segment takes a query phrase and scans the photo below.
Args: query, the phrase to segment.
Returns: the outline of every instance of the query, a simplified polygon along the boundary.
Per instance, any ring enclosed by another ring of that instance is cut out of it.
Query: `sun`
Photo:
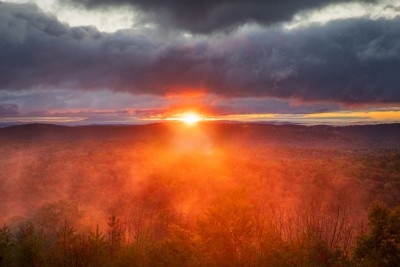
[[[170,117],[165,118],[164,120],[169,121],[178,121],[183,123],[187,125],[188,126],[192,126],[202,121],[209,120],[209,119],[198,113],[191,111],[187,112],[181,113],[177,113],[173,115]]]
[[[194,125],[203,120],[203,119],[199,114],[192,112],[188,112],[183,114],[177,119],[183,122],[188,125]]]

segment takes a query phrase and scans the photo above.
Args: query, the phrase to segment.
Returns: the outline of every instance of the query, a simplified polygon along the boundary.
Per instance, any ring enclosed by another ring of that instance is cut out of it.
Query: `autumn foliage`
[[[234,127],[227,125],[220,128],[174,129],[159,126],[141,131],[124,129],[125,134],[95,133],[63,136],[62,132],[44,137],[40,135],[20,138],[2,139],[0,134],[0,152],[7,157],[0,158],[0,198],[0,246],[1,266],[283,266],[400,266],[400,223],[399,208],[400,154],[396,147],[364,146],[366,137],[354,133],[350,135],[364,138],[360,146],[351,146],[337,128],[332,140],[330,133],[309,128],[283,128],[274,134],[263,129],[239,126],[240,132],[231,132]],[[278,141],[296,135],[290,142]]]

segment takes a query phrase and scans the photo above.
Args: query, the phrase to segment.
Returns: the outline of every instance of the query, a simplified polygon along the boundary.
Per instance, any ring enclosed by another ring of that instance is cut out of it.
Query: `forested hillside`
[[[50,125],[26,125],[0,128],[0,233],[0,255],[3,259],[0,266],[400,266],[400,209],[395,207],[400,206],[400,125],[355,126],[347,127],[204,123],[194,128],[175,124],[160,124],[137,126],[97,126],[69,127]]]

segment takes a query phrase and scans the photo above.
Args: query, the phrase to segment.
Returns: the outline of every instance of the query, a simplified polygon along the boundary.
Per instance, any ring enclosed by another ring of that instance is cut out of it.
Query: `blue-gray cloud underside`
[[[317,25],[289,31],[278,28],[254,27],[248,30],[239,30],[226,35],[186,38],[176,33],[168,36],[144,30],[126,30],[113,33],[102,33],[91,27],[69,27],[31,5],[0,3],[0,90],[16,90],[46,88],[89,90],[105,89],[142,94],[164,95],[171,93],[179,93],[183,90],[201,89],[208,93],[228,97],[271,97],[297,99],[305,101],[326,101],[346,103],[400,103],[400,19],[386,20],[351,19],[331,22],[325,25]]]

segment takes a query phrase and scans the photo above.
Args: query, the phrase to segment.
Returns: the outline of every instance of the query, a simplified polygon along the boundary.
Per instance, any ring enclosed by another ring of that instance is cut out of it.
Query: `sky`
[[[189,111],[200,113],[208,120],[284,122],[307,124],[363,124],[400,122],[400,3],[396,0],[356,0],[352,1],[330,0],[207,0],[203,1],[171,0],[4,0],[0,2],[0,125],[40,122],[71,125],[94,124],[139,124],[167,120]]]

